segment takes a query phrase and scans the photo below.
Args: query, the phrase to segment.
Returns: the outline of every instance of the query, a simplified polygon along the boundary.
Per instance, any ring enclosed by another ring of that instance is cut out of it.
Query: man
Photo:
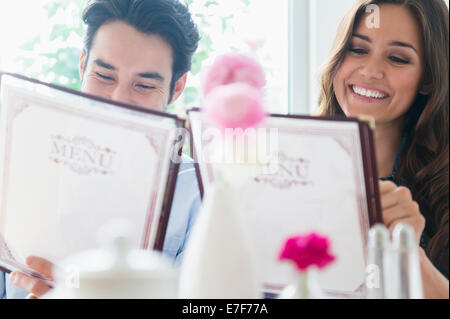
[[[114,100],[138,105],[146,108],[163,111],[181,95],[185,87],[188,71],[190,70],[192,57],[197,48],[199,39],[198,31],[187,8],[177,0],[90,0],[83,14],[83,20],[88,26],[85,38],[85,47],[81,56],[79,69],[82,82],[82,91]],[[164,245],[163,252],[180,264],[184,248],[201,203],[193,162],[183,158],[180,168]],[[14,271],[10,276],[0,275],[0,297],[15,298],[24,298],[28,293],[30,297],[40,297],[50,289],[43,281]],[[48,276],[52,276],[51,265],[48,261],[35,257],[26,259],[30,267]]]

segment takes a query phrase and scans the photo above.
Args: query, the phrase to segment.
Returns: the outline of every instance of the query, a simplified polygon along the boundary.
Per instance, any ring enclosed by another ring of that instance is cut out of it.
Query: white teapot
[[[170,260],[163,256],[160,252],[134,249],[130,235],[125,231],[126,227],[123,222],[113,224],[106,227],[106,244],[104,249],[90,250],[81,252],[64,260],[60,265],[54,268],[55,278],[55,288],[44,296],[45,299],[159,299],[177,298],[177,281],[175,268]]]

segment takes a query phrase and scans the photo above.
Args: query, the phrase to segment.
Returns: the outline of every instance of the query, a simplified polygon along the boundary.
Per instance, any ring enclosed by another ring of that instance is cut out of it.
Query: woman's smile
[[[386,102],[390,97],[390,95],[383,91],[370,86],[355,84],[351,84],[348,86],[349,94],[351,95],[358,101],[369,103],[379,103]]]

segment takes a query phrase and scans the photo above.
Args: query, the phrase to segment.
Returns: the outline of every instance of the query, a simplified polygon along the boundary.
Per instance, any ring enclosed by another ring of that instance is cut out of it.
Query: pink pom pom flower
[[[328,251],[329,247],[329,239],[314,233],[310,234],[305,236],[298,236],[289,238],[285,243],[279,257],[280,260],[290,260],[294,262],[300,272],[304,272],[311,266],[316,266],[320,269],[325,267],[335,260],[335,256],[331,255]]]
[[[227,54],[217,58],[212,66],[205,75],[203,91],[205,97],[208,96],[211,91],[217,87],[239,82],[246,83],[256,89],[261,90],[266,84],[265,72],[261,66],[252,58],[243,54]]]
[[[262,93],[258,90],[245,83],[235,83],[215,88],[205,99],[205,106],[203,110],[207,120],[213,125],[223,130],[229,128],[233,129],[240,128],[244,130],[256,126],[265,118],[266,114],[263,106],[262,97]]]

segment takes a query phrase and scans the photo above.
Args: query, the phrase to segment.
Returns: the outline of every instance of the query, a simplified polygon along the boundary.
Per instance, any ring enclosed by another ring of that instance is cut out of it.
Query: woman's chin
[[[357,118],[361,116],[369,116],[375,119],[376,119],[376,115],[374,111],[367,108],[356,107],[358,108],[354,108],[344,109],[343,111],[346,116],[346,117]]]

